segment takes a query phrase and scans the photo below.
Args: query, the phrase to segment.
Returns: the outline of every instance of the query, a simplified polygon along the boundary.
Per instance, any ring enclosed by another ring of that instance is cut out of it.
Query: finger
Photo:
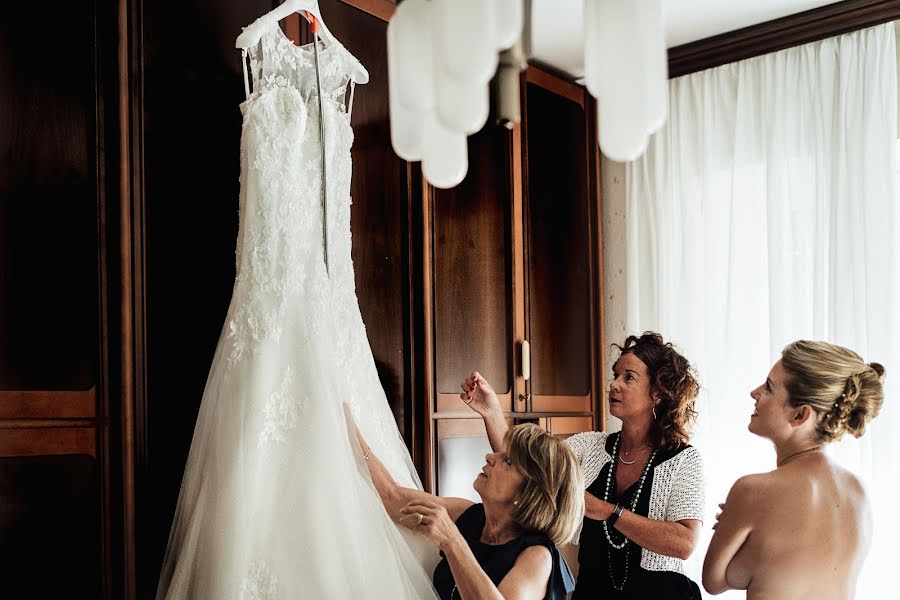
[[[412,528],[416,526],[418,522],[418,517],[415,515],[404,515],[399,518],[400,523],[407,527]]]
[[[429,529],[420,524],[416,518],[407,517],[400,520],[401,525],[415,533],[428,537]]]
[[[435,509],[434,505],[423,503],[425,502],[417,501],[409,504],[402,508],[401,507],[401,512],[405,514],[422,513],[433,513]]]
[[[409,504],[399,510],[401,513],[408,514],[421,513],[426,516],[432,516],[436,514],[441,507],[425,504]]]
[[[417,512],[406,513],[398,519],[402,524],[411,529],[414,529],[420,527],[424,524],[433,522],[434,519],[420,511],[415,511]]]
[[[440,507],[435,503],[423,500],[416,500],[406,505],[402,510],[409,512],[414,512],[418,510],[425,510],[432,511]]]

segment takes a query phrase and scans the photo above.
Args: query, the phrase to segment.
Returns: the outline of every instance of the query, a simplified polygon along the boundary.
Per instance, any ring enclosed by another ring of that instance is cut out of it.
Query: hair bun
[[[839,439],[845,432],[857,437],[863,435],[867,424],[879,414],[884,398],[883,381],[886,369],[878,362],[865,363],[859,354],[847,348],[824,342],[800,340],[786,346],[782,353],[782,365],[788,375],[785,385],[792,406],[809,405],[817,412],[816,435],[819,442],[828,442]]]
[[[886,373],[885,367],[877,362],[871,362],[867,364],[877,375],[879,380],[883,383]]]

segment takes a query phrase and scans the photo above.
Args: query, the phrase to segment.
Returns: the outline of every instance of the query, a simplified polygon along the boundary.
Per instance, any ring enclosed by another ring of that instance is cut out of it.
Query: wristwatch
[[[616,522],[623,512],[624,508],[621,504],[617,503],[609,518],[606,521],[608,527],[614,526]]]

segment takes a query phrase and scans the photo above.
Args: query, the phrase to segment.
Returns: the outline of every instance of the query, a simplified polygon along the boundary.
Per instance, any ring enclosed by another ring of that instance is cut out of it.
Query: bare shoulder
[[[531,598],[541,598],[545,596],[553,566],[551,551],[543,545],[535,545],[527,548],[521,552],[512,568],[498,585],[498,589],[503,597],[520,599]]]
[[[529,571],[542,578],[547,577],[552,569],[552,556],[550,551],[546,546],[540,545],[533,545],[522,551],[517,558],[515,565],[517,567],[523,567]]]
[[[756,473],[743,476],[737,479],[733,485],[732,490],[745,494],[753,494],[760,493],[770,487],[774,484],[773,471],[766,473]]]
[[[828,465],[834,476],[848,491],[861,494],[865,494],[865,487],[861,479],[852,471],[833,461],[829,457]]]
[[[778,483],[773,473],[757,473],[743,476],[736,480],[731,489],[728,495],[727,504],[732,507],[747,507],[758,506],[761,502],[771,495],[774,489],[778,487]]]

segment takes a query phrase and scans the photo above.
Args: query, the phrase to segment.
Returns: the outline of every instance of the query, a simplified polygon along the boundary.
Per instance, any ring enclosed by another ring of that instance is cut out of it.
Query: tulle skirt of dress
[[[278,338],[261,342],[252,353],[234,361],[234,340],[225,329],[219,343],[202,400],[157,593],[157,599],[225,600],[352,599],[436,599],[430,576],[439,557],[431,545],[391,521],[374,489],[358,445],[349,435],[343,404],[349,400],[356,419],[375,452],[382,456],[400,483],[416,486],[418,479],[392,420],[395,436],[382,439],[373,431],[375,421],[391,416],[380,387],[370,399],[358,396],[372,381],[353,381],[354,376],[371,378],[371,374],[346,373],[335,355],[333,320],[322,317],[328,303],[308,296],[291,299],[303,306],[318,305],[284,320]],[[399,455],[405,456],[406,467],[396,465]]]

